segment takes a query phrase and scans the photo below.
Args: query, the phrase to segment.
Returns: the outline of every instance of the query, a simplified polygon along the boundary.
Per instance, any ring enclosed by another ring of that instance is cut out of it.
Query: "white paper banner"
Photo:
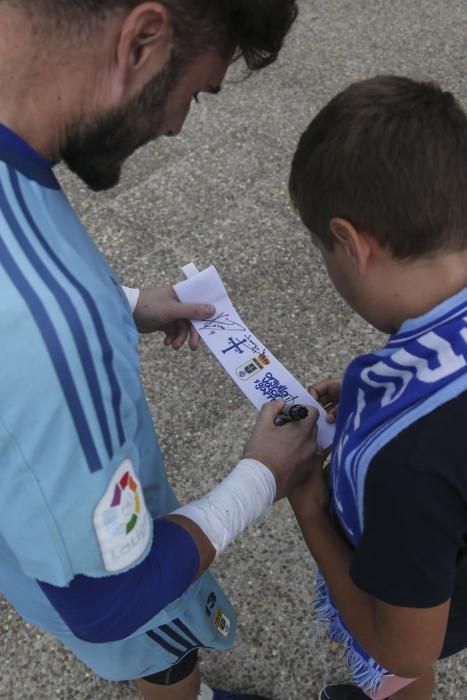
[[[195,265],[191,264],[182,269],[189,278],[175,285],[174,289],[181,302],[190,303],[206,303],[216,306],[216,315],[209,320],[192,322],[202,339],[240,389],[258,410],[267,402],[280,398],[291,404],[303,404],[316,406],[320,412],[318,424],[318,442],[321,448],[326,448],[332,443],[335,429],[333,425],[326,422],[324,409],[312,398],[308,392],[245,325],[233,305],[215,268],[211,266],[202,272],[198,272]]]

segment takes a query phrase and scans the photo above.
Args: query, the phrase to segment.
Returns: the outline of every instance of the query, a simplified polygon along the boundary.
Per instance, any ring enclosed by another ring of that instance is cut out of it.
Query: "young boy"
[[[329,685],[321,691],[321,700],[356,700],[363,698],[410,700],[430,700],[434,689],[433,663],[467,647],[467,297],[467,117],[452,95],[431,84],[386,75],[354,84],[333,99],[317,116],[302,137],[293,162],[290,184],[292,199],[321,254],[336,289],[355,311],[390,338],[383,349],[355,359],[346,371],[342,384],[334,379],[312,386],[312,394],[325,405],[338,405],[336,435],[332,456],[330,508],[320,455],[315,457],[317,467],[304,488],[300,486],[290,499],[307,544],[319,568],[315,608],[320,618],[329,621],[330,637],[344,645],[356,685]]]

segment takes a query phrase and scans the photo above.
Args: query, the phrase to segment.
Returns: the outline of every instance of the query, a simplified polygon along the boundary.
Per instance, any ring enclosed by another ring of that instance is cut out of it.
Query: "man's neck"
[[[18,135],[38,153],[48,160],[58,160],[60,156],[60,148],[61,136],[58,117],[59,105],[55,113],[52,109],[46,114],[38,107],[37,112],[37,117],[32,119],[34,100],[31,95],[27,96],[22,100],[20,95],[17,99],[9,95],[8,104],[0,105],[0,122]],[[4,88],[0,77],[0,95],[5,95],[9,92]]]
[[[12,130],[47,160],[60,161],[62,145],[65,141],[68,126],[80,116],[86,88],[87,66],[84,65],[82,52],[79,60],[73,63],[73,50],[67,49],[66,56],[61,58],[59,45],[51,40],[48,53],[37,47],[48,39],[35,31],[30,21],[17,11],[7,6],[2,11],[2,23],[0,29],[0,122]]]

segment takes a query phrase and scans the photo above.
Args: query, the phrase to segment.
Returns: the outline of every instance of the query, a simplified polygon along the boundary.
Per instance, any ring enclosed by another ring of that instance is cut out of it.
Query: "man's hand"
[[[327,379],[313,385],[308,388],[309,393],[312,395],[314,399],[320,403],[326,411],[326,420],[330,423],[334,423],[336,419],[342,384],[341,379]]]
[[[175,350],[179,350],[188,338],[190,349],[195,350],[199,347],[200,337],[191,324],[189,320],[206,320],[215,314],[215,306],[203,304],[188,304],[180,302],[171,286],[167,286],[158,288],[146,288],[141,290],[134,313],[134,317],[137,328],[140,333],[148,333],[156,331],[161,331],[165,333],[164,345],[171,346]]]
[[[304,481],[310,475],[313,463],[313,459],[317,451],[317,422],[319,414],[316,408],[309,407],[309,414],[307,418],[297,422],[290,422],[276,426],[275,421],[285,403],[279,400],[264,405],[252,434],[246,446],[244,456],[261,462],[268,467],[276,479],[277,491],[276,500],[286,497],[296,486]]]

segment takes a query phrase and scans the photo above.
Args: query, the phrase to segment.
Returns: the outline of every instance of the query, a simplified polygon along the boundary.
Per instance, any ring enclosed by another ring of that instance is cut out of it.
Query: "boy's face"
[[[312,234],[312,239],[314,244],[318,249],[325,264],[328,275],[336,290],[346,303],[360,315],[363,315],[360,309],[358,284],[354,278],[353,270],[347,255],[343,251],[342,247],[335,243],[332,250],[330,250],[324,246],[320,239]]]
[[[387,291],[388,281],[385,271],[389,268],[380,266],[374,253],[374,241],[363,234],[357,232],[353,227],[342,220],[343,226],[340,224],[336,227],[331,226],[333,239],[333,249],[329,250],[316,235],[311,234],[312,240],[320,252],[330,279],[339,294],[350,307],[370,324],[382,332],[392,334],[398,330],[392,321],[387,301]]]

